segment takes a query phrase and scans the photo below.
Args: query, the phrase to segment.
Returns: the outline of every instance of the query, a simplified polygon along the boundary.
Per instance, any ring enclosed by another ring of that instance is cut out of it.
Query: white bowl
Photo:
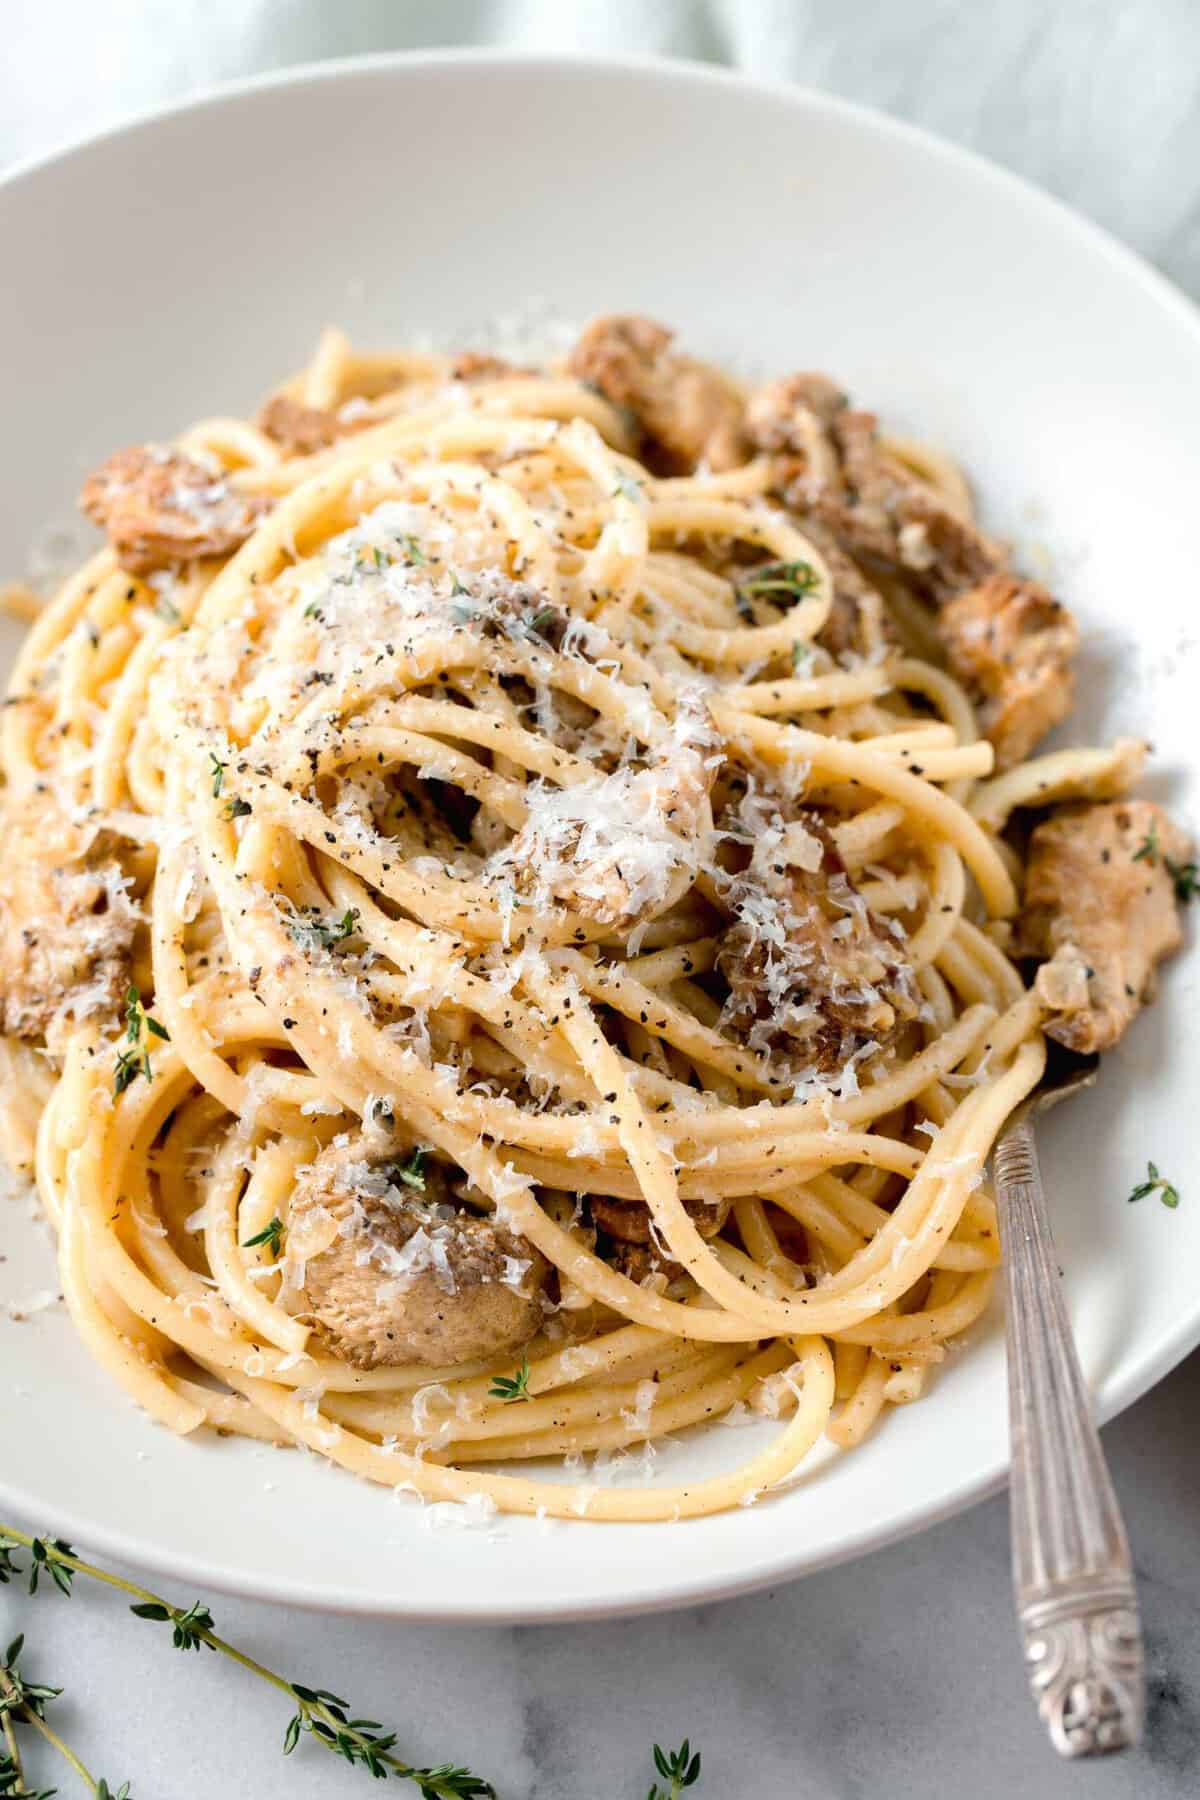
[[[1198,706],[1194,525],[1200,449],[1200,328],[1189,305],[1123,248],[1011,176],[904,126],[827,97],[676,64],[512,58],[488,54],[394,57],[290,72],[162,113],[14,174],[0,189],[0,340],[8,355],[0,568],[18,575],[49,526],[69,517],[81,471],[117,444],[171,433],[203,413],[244,410],[306,355],[321,324],[336,319],[361,343],[400,343],[431,333],[469,345],[484,321],[527,313],[534,299],[566,321],[608,308],[641,309],[680,326],[690,345],[757,370],[826,367],[895,425],[945,444],[977,478],[989,521],[1054,562],[1056,585],[1079,615],[1088,645],[1079,738],[1126,729],[1155,740],[1155,790],[1186,806]],[[925,1401],[890,1416],[862,1450],[818,1457],[799,1485],[748,1510],[671,1527],[497,1521],[488,1530],[439,1530],[411,1497],[391,1498],[305,1456],[228,1440],[176,1441],[139,1414],[89,1361],[60,1308],[19,1323],[0,1317],[0,1493],[11,1508],[98,1551],[172,1573],[187,1591],[221,1587],[305,1604],[449,1620],[551,1619],[667,1606],[761,1586],[884,1543],[959,1508],[1000,1482],[1006,1457],[1002,1338],[995,1320],[951,1358]],[[1193,1176],[1200,1059],[1195,955],[1181,958],[1093,1092],[1044,1126],[1044,1158],[1080,1349],[1103,1415],[1115,1413],[1163,1375],[1200,1337],[1200,1184]],[[1,1302],[54,1281],[46,1236],[18,1204],[2,1212]],[[659,1458],[672,1476],[744,1458],[758,1428],[707,1431]],[[1150,1156],[1182,1186],[1179,1211],[1125,1198]]]

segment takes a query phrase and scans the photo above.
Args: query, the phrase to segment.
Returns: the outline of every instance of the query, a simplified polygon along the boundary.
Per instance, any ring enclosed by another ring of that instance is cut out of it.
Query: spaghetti
[[[591,1519],[670,1520],[744,1504],[789,1477],[822,1436],[850,1448],[888,1407],[916,1400],[952,1340],[984,1312],[999,1251],[984,1165],[1003,1120],[1040,1079],[1047,1004],[1007,955],[1021,864],[999,831],[1040,788],[1028,761],[999,777],[964,686],[928,656],[929,593],[866,565],[796,489],[796,447],[754,444],[684,471],[668,433],[565,371],[513,371],[484,359],[358,355],[330,332],[309,369],[277,394],[257,425],[219,418],[193,428],[173,451],[122,454],[88,490],[113,539],[32,623],[4,716],[9,917],[30,994],[11,975],[2,1054],[7,1127],[57,1229],[65,1300],[89,1352],[160,1422],[304,1444],[355,1474],[435,1500]],[[602,1468],[632,1447],[746,1408],[780,1420],[773,1442],[734,1471],[680,1486],[604,1482]],[[891,445],[930,517],[970,522],[962,476],[920,445]],[[1131,751],[1051,757],[1055,795],[1121,791],[1141,759]],[[74,972],[61,977],[53,920],[69,935]]]

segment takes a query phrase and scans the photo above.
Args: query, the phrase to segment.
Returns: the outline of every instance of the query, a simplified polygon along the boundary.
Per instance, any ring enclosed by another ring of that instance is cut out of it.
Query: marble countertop
[[[704,1755],[697,1800],[1046,1800],[1194,1800],[1200,1768],[1200,1559],[1196,1554],[1196,1496],[1200,1489],[1200,1359],[1194,1358],[1104,1433],[1133,1542],[1147,1639],[1150,1698],[1145,1746],[1132,1756],[1067,1768],[1055,1759],[1032,1712],[1011,1615],[1006,1502],[1001,1496],[894,1548],[758,1596],[634,1621],[559,1627],[439,1628],[330,1618],[207,1595],[221,1631],[242,1649],[296,1678],[331,1686],[400,1732],[404,1753],[424,1762],[452,1755],[495,1782],[501,1800],[642,1800],[653,1778],[649,1747],[690,1737]],[[279,1759],[287,1702],[218,1658],[180,1660],[157,1629],[131,1620],[120,1597],[81,1583],[69,1604],[53,1592],[25,1602],[11,1587],[0,1592],[0,1642],[26,1628],[31,1668],[68,1688],[54,1717],[91,1767],[132,1782],[133,1800],[334,1799],[361,1791],[363,1775],[303,1744],[290,1765]],[[35,1765],[46,1782],[61,1777],[49,1756]]]
[[[1145,1747],[1133,1757],[1067,1769],[1047,1749],[1028,1699],[1010,1610],[1006,1511],[1002,1497],[889,1550],[761,1596],[644,1620],[587,1626],[473,1630],[333,1619],[209,1596],[223,1633],[271,1666],[348,1693],[356,1708],[389,1720],[416,1762],[452,1756],[492,1778],[504,1800],[638,1800],[653,1780],[650,1746],[690,1737],[704,1752],[698,1800],[1009,1800],[1017,1792],[1031,1800],[1181,1800],[1200,1791],[1200,1586],[1195,1500],[1200,1491],[1200,1356],[1194,1357],[1105,1433],[1136,1553],[1149,1650],[1150,1708]],[[283,64],[380,48],[456,42],[518,42],[537,48],[623,48],[699,56],[826,87],[924,124],[1014,167],[1101,221],[1200,298],[1200,9],[1182,0],[1100,8],[1091,0],[1016,0],[987,10],[943,0],[713,0],[443,0],[437,7],[401,0],[231,0],[149,6],[143,0],[45,0],[11,10],[0,77],[0,166],[216,81]],[[0,1592],[0,1643],[27,1629],[32,1666],[68,1687],[58,1718],[81,1754],[112,1781],[130,1778],[133,1800],[212,1800],[225,1795],[327,1799],[360,1790],[364,1776],[304,1745],[290,1765],[278,1757],[287,1704],[216,1657],[178,1659],[103,1590],[26,1600],[11,1587]],[[47,1759],[30,1771],[49,1783],[61,1774]]]

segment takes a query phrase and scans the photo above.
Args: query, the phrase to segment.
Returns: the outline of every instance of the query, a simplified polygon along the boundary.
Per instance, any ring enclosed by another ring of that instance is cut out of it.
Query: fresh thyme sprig
[[[1144,861],[1153,866],[1157,865],[1159,854],[1159,845],[1157,831],[1157,821],[1152,819],[1149,831],[1145,834],[1132,858],[1135,863]]]
[[[158,1601],[151,1601],[131,1606],[130,1611],[140,1618],[160,1622],[171,1622],[173,1627],[172,1638],[174,1648],[199,1651],[202,1643],[212,1650],[216,1648],[206,1634],[213,1632],[214,1622],[210,1609],[198,1601],[183,1613]]]
[[[10,1752],[0,1752],[0,1796],[6,1800],[10,1796],[15,1800],[53,1800],[58,1793],[57,1789],[39,1790],[35,1792],[26,1786],[23,1769],[19,1757]]]
[[[1145,834],[1132,858],[1135,863],[1144,861],[1154,868],[1161,858],[1162,864],[1173,882],[1176,898],[1182,904],[1189,904],[1200,892],[1200,867],[1195,860],[1177,861],[1162,852],[1158,836],[1157,820],[1152,820],[1149,831]]]
[[[1129,1203],[1134,1203],[1157,1191],[1163,1205],[1173,1210],[1179,1206],[1180,1196],[1176,1187],[1161,1175],[1154,1161],[1149,1161],[1147,1165],[1147,1179],[1134,1187],[1128,1197]]]
[[[689,1740],[685,1739],[677,1751],[664,1752],[657,1743],[653,1748],[653,1758],[657,1772],[669,1785],[663,1790],[655,1783],[650,1790],[646,1800],[676,1800],[684,1790],[695,1785],[701,1774],[701,1752],[692,1753]]]
[[[0,1733],[3,1737],[5,1748],[0,1754],[0,1796],[25,1795],[28,1791],[25,1785],[24,1771],[14,1724],[10,1712],[6,1710],[0,1716]],[[45,1794],[38,1799],[47,1800]]]
[[[222,790],[224,775],[228,763],[218,758],[215,752],[210,752],[210,760],[212,775],[212,781],[211,792],[213,797],[218,797]]]
[[[250,815],[253,810],[252,806],[242,798],[235,796],[228,801],[224,810],[226,817],[231,820]]]
[[[426,1186],[424,1166],[428,1152],[425,1146],[416,1146],[406,1163],[394,1165],[392,1173],[399,1182],[415,1190],[424,1191]]]
[[[24,1784],[23,1771],[19,1763],[14,1762],[9,1754],[0,1753],[0,1796],[6,1797],[11,1796],[16,1800],[53,1800],[58,1793],[58,1789],[39,1790],[35,1793]]]
[[[114,1072],[114,1096],[119,1097],[140,1074],[150,1083],[153,1077],[149,1048],[146,1039],[147,1034],[169,1042],[169,1035],[165,1027],[145,1013],[137,986],[130,984],[126,991],[124,1012],[125,1030],[124,1046],[118,1049]]]
[[[512,1377],[500,1375],[495,1377],[488,1388],[488,1396],[508,1403],[532,1400],[528,1387],[530,1368],[527,1355],[525,1355],[519,1368]]]
[[[18,1663],[24,1644],[24,1637],[22,1633],[8,1645],[3,1658],[3,1674],[0,1678],[0,1715],[10,1717],[15,1714],[25,1714],[44,1720],[46,1702],[60,1696],[63,1690],[58,1687],[30,1682],[19,1672]]]
[[[46,1703],[61,1696],[62,1688],[28,1681],[17,1666],[25,1641],[22,1634],[9,1645],[0,1661],[0,1720],[6,1749],[0,1760],[0,1795],[29,1800],[52,1800],[58,1789],[42,1790],[36,1795],[26,1785],[15,1727],[18,1723],[31,1727],[48,1742],[85,1783],[97,1800],[131,1800],[129,1782],[124,1783],[119,1790],[112,1790],[103,1777],[95,1778],[75,1752],[45,1720]],[[12,1538],[5,1540],[11,1550]],[[31,1540],[31,1545],[45,1540]],[[62,1540],[49,1540],[52,1545]]]
[[[277,1258],[280,1252],[282,1235],[284,1228],[282,1221],[276,1214],[262,1230],[242,1242],[242,1247],[266,1246],[271,1256]]]
[[[541,637],[545,627],[553,624],[559,616],[556,608],[551,606],[535,609],[531,608],[522,613],[518,620],[514,621],[515,635],[522,637]]]
[[[59,1561],[59,1555],[73,1555],[72,1546],[64,1540],[34,1538],[30,1546],[33,1559],[29,1574],[29,1591],[31,1595],[36,1594],[42,1574],[47,1573],[57,1589],[67,1597],[71,1596],[74,1571],[70,1566]]]
[[[794,602],[810,594],[818,584],[818,578],[813,566],[804,560],[771,562],[756,570],[740,584],[739,593],[745,596],[788,595]]]
[[[398,1777],[415,1783],[423,1800],[497,1800],[492,1785],[459,1765],[413,1766],[395,1754],[396,1736],[371,1720],[350,1717],[348,1704],[332,1693],[286,1679],[218,1636],[210,1610],[198,1601],[186,1609],[173,1606],[151,1591],[86,1561],[60,1540],[32,1537],[12,1527],[0,1526],[0,1567],[5,1581],[27,1572],[12,1557],[19,1547],[31,1552],[30,1590],[35,1592],[38,1569],[61,1570],[66,1579],[61,1591],[70,1594],[71,1577],[79,1573],[134,1598],[133,1613],[144,1620],[171,1624],[173,1647],[185,1651],[205,1646],[221,1654],[287,1696],[296,1709],[286,1728],[283,1749],[289,1755],[305,1733],[325,1749],[379,1778]],[[28,1706],[20,1714],[52,1742],[100,1800],[130,1800],[128,1785],[111,1791],[105,1782],[93,1779],[79,1759]],[[0,1691],[7,1692],[4,1682],[7,1670],[0,1667]]]
[[[359,908],[350,908],[338,919],[331,921],[323,919],[318,916],[300,915],[289,925],[289,933],[293,940],[310,948],[320,947],[329,950],[356,934]]]

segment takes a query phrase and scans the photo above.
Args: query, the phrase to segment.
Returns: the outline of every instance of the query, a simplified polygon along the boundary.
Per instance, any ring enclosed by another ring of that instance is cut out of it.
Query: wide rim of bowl
[[[1036,184],[975,151],[870,106],[799,83],[762,77],[694,60],[645,54],[595,55],[589,52],[536,52],[480,46],[379,52],[291,65],[207,87],[192,96],[143,109],[113,124],[24,158],[0,173],[0,210],[7,190],[89,153],[103,143],[148,132],[165,120],[192,113],[213,112],[262,92],[309,86],[356,76],[453,68],[537,71],[547,76],[585,71],[604,79],[638,79],[685,88],[734,87],[840,121],[888,142],[900,143],[1003,193],[1054,224],[1169,314],[1193,339],[1200,359],[1200,308],[1172,281],[1112,234]],[[1008,1464],[1002,1459],[948,1487],[936,1502],[915,1501],[883,1526],[866,1527],[813,1557],[789,1548],[749,1571],[646,1583],[635,1593],[562,1603],[546,1595],[517,1608],[476,1595],[470,1603],[412,1610],[391,1594],[345,1599],[298,1576],[253,1576],[181,1551],[162,1552],[119,1530],[98,1526],[68,1504],[49,1507],[0,1469],[0,1500],[26,1518],[39,1512],[41,1526],[133,1567],[214,1591],[327,1613],[445,1624],[548,1624],[651,1614],[748,1594],[871,1553],[955,1516],[1004,1486]],[[1169,1374],[1200,1342],[1200,1299],[1193,1317],[1179,1320],[1161,1333],[1155,1346],[1105,1384],[1097,1397],[1098,1418],[1105,1424]]]

